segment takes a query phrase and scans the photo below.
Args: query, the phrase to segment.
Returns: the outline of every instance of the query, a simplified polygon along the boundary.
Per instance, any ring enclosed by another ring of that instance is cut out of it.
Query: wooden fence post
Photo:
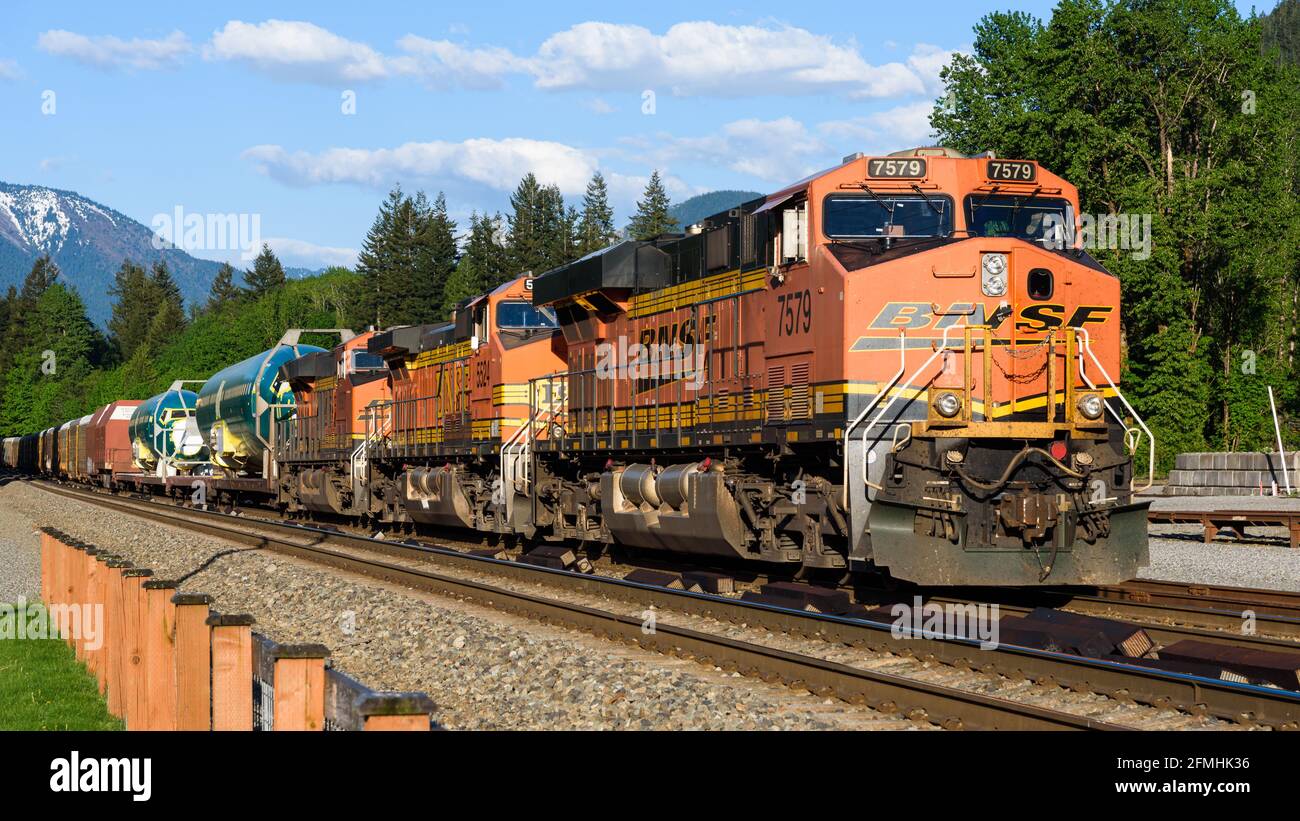
[[[107,700],[109,713],[120,718],[125,718],[124,683],[124,658],[127,641],[126,590],[126,572],[134,568],[131,562],[119,558],[108,562],[111,569],[108,592],[109,602],[106,610],[105,662],[107,685]]]
[[[179,730],[209,730],[211,726],[211,629],[206,623],[210,613],[211,597],[205,594],[178,592],[170,598],[175,610],[175,687],[176,693],[175,728]]]
[[[431,727],[431,718],[434,707],[432,699],[425,693],[407,693],[375,692],[359,697],[356,704],[357,713],[363,718],[364,731],[429,731]]]
[[[330,653],[327,647],[317,644],[278,645],[272,650],[274,659],[274,701],[273,730],[299,730],[320,731],[324,729],[325,701],[325,660]]]
[[[253,677],[252,616],[245,614],[222,615],[214,613],[205,622],[211,629],[212,657],[212,729],[218,731],[252,731],[253,713],[252,688]]]
[[[53,561],[54,549],[54,537],[47,528],[40,528],[40,561],[41,565],[40,582],[40,595],[42,603],[48,608],[52,586]]]
[[[175,632],[175,607],[170,600],[177,585],[175,581],[152,579],[143,584],[146,603],[145,637],[144,641],[147,688],[147,727],[152,730],[174,730],[176,725]]]
[[[145,707],[147,696],[144,638],[144,622],[147,615],[143,585],[153,574],[150,569],[136,568],[124,572],[124,607],[126,627],[124,634],[125,641],[123,645],[124,717],[128,731],[148,729],[148,716]]]
[[[75,575],[73,596],[66,612],[67,616],[64,620],[69,627],[69,638],[74,650],[76,659],[85,666],[86,662],[84,643],[81,639],[79,627],[71,622],[72,613],[80,613],[80,608],[88,601],[91,593],[91,575],[96,549],[80,541],[77,545],[77,567]]]
[[[106,669],[108,630],[107,615],[110,597],[110,572],[109,561],[118,558],[102,550],[97,550],[92,566],[92,585],[87,605],[91,610],[89,615],[81,613],[83,627],[93,622],[93,618],[97,613],[101,634],[96,646],[91,646],[87,638],[87,668],[96,678],[99,691],[101,695],[105,694],[107,684]]]

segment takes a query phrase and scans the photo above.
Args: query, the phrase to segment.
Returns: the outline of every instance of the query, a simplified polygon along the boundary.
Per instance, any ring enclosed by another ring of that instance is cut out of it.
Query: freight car
[[[183,388],[185,380],[178,380],[166,391],[147,399],[136,408],[131,416],[129,430],[133,467],[160,478],[186,471],[205,462],[206,447],[196,419],[197,393]]]

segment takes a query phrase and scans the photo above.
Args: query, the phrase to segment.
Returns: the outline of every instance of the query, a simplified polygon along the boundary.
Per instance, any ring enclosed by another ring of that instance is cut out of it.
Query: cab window
[[[868,239],[948,236],[953,230],[952,200],[946,196],[928,195],[887,195],[853,194],[827,196],[823,204],[823,231],[829,237],[835,239]]]
[[[356,350],[352,352],[352,372],[386,370],[386,364],[382,357],[367,351]]]
[[[497,326],[502,329],[546,329],[558,327],[558,323],[554,312],[548,307],[537,307],[528,302],[520,301],[504,301],[498,304],[497,313]]]
[[[972,235],[990,237],[1015,237],[1048,244],[1058,242],[1071,245],[1073,236],[1073,213],[1068,201],[1058,198],[1037,198],[1027,195],[1007,195],[988,196],[972,195],[966,198],[965,205],[968,227]]]

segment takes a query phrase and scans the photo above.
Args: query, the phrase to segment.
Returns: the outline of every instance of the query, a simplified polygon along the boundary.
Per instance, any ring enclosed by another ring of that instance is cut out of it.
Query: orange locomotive
[[[383,410],[377,423],[383,435],[373,455],[389,519],[497,532],[533,535],[529,506],[523,496],[528,453],[522,441],[527,430],[529,380],[564,367],[553,312],[535,307],[531,299],[532,277],[522,276],[456,307],[451,325],[398,329],[375,337],[370,349],[386,358],[392,371],[393,402]]]
[[[357,516],[370,515],[372,508],[365,459],[367,445],[371,443],[370,409],[391,398],[386,363],[367,349],[374,332],[349,337],[332,350],[311,353],[282,364],[278,372],[297,397],[294,415],[276,423],[276,454],[278,494],[287,512],[295,513],[306,511]]]
[[[1107,584],[1132,578],[1147,559],[1145,502],[1133,502],[1133,451],[1155,445],[1114,381],[1120,371],[1119,282],[1080,247],[1076,188],[1032,162],[973,157],[936,147],[877,157],[854,156],[825,172],[689,228],[686,235],[623,243],[541,275],[534,283],[535,303],[555,309],[569,359],[560,391],[552,375],[534,379],[525,442],[534,459],[520,485],[533,507],[531,525],[547,538],[596,541],[841,573],[883,566],[895,577],[929,585]]]

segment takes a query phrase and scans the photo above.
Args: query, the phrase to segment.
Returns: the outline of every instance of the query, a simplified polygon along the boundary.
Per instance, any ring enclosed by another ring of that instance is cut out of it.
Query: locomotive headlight
[[[956,416],[961,408],[961,399],[955,394],[951,392],[942,392],[933,400],[933,405],[935,409],[940,415],[950,418]]]
[[[1081,396],[1077,401],[1077,407],[1080,413],[1085,417],[1089,419],[1095,420],[1100,418],[1104,410],[1104,404],[1102,398],[1097,394],[1093,393],[1089,393]]]
[[[982,256],[982,271],[981,282],[982,292],[988,296],[1003,296],[1007,290],[1007,279],[1006,275],[1007,263],[1006,255],[1001,253],[989,253]]]

